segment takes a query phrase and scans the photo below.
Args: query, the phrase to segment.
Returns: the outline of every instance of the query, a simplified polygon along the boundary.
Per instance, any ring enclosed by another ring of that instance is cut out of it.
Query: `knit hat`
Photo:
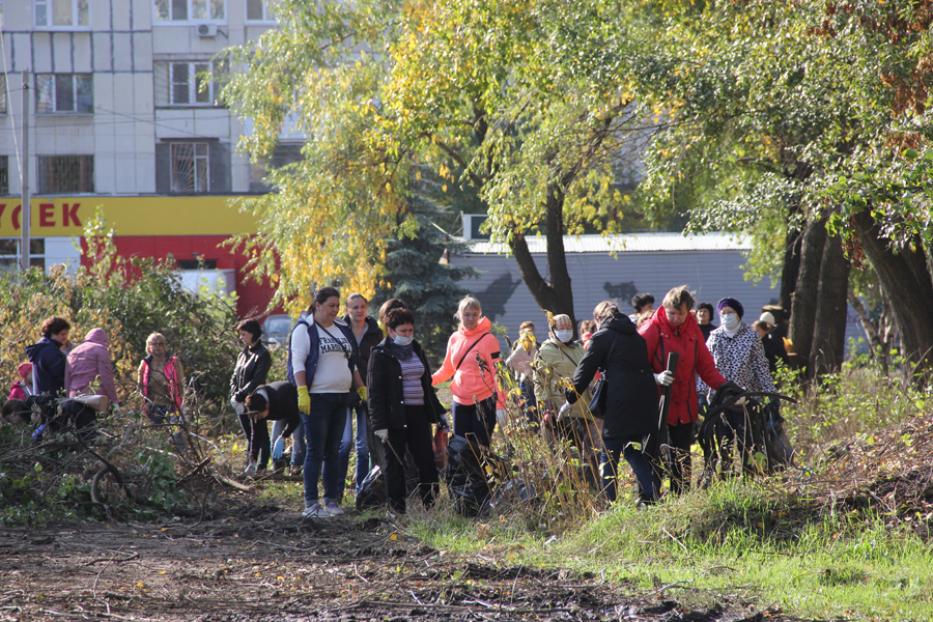
[[[717,304],[717,312],[721,312],[724,307],[729,307],[735,310],[739,317],[742,318],[744,314],[744,309],[740,302],[733,298],[722,298]]]
[[[25,380],[28,376],[32,373],[33,367],[32,363],[28,362],[22,362],[17,368],[17,372],[20,377]]]
[[[770,312],[766,312],[762,313],[759,319],[759,321],[766,323],[769,327],[774,328],[776,324],[774,315]]]

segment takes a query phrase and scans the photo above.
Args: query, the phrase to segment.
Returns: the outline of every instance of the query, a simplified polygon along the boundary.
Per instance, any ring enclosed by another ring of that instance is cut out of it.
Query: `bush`
[[[236,320],[234,300],[230,297],[204,292],[194,295],[184,289],[171,261],[118,257],[110,232],[97,220],[89,224],[85,232],[87,265],[79,268],[76,275],[68,275],[63,266],[54,267],[47,276],[39,268],[23,273],[0,273],[0,289],[9,293],[0,300],[0,377],[16,381],[16,367],[25,357],[25,347],[41,338],[39,331],[42,320],[53,315],[65,317],[72,323],[71,339],[78,342],[91,328],[102,327],[108,332],[120,399],[133,404],[136,391],[136,370],[145,353],[145,339],[153,330],[164,333],[171,349],[177,353],[199,398],[217,404],[224,403],[228,390],[228,382],[239,348],[234,328]]]

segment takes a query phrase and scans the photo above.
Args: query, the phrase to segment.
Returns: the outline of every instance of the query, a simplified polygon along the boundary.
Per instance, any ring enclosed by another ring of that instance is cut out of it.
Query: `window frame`
[[[208,107],[219,107],[216,97],[217,92],[215,76],[217,69],[216,64],[209,60],[173,60],[164,62],[167,66],[167,85],[168,91],[167,106],[173,108],[195,107],[199,108]],[[175,81],[175,68],[179,65],[185,65],[187,69],[186,82],[187,102],[175,102],[175,87],[184,83]],[[210,77],[208,81],[207,101],[198,101],[198,97],[201,96],[198,67],[206,67]]]
[[[45,31],[87,31],[91,30],[91,7],[94,0],[70,0],[72,13],[72,23],[67,25],[58,25],[54,24],[54,17],[52,11],[55,0],[32,0],[32,22],[35,29]],[[80,12],[79,8],[81,3],[86,4],[87,23],[83,24],[79,23],[80,17]],[[39,12],[39,5],[44,5],[46,14],[46,24],[40,24],[38,20]]]
[[[159,0],[152,0],[153,16],[153,25],[173,26],[208,24],[222,25],[227,23],[229,13],[228,8],[228,0],[222,0],[223,12],[223,16],[219,18],[192,18],[194,3],[200,0],[185,0],[187,15],[185,19],[172,19],[173,5],[173,0],[164,0],[167,4],[168,17],[162,17],[158,5]],[[206,4],[209,11],[212,0],[203,0]]]
[[[192,195],[211,194],[211,145],[209,141],[193,141],[173,141],[169,143],[169,187],[171,194],[184,195]],[[191,160],[193,184],[193,190],[176,190],[175,178],[176,174],[175,153],[176,149],[183,146],[190,146],[193,152]],[[199,159],[203,159],[205,163],[204,191],[198,191],[197,164]],[[198,147],[204,147],[204,155],[197,155]]]
[[[37,73],[35,79],[35,109],[37,115],[93,115],[95,111],[93,73]],[[71,80],[72,100],[74,108],[70,110],[58,110],[58,78],[62,76],[70,76]],[[91,100],[89,110],[78,110],[79,100],[78,77],[86,77],[90,88]],[[50,110],[40,110],[41,98],[43,90],[40,86],[40,80],[50,76],[51,88],[50,106],[54,108]]]
[[[0,154],[0,196],[7,196],[10,192],[10,156],[4,154]]]
[[[269,5],[271,0],[258,0],[261,4],[263,17],[260,19],[251,19],[249,16],[249,4],[251,0],[244,0],[244,8],[245,22],[248,24],[275,24],[276,21],[272,13]]]
[[[92,154],[72,154],[38,154],[36,164],[36,185],[37,189],[36,194],[41,195],[60,195],[75,194],[82,195],[95,193],[96,183],[95,156]],[[49,158],[76,158],[87,159],[90,163],[90,173],[87,178],[90,180],[90,189],[78,189],[50,190],[42,187],[44,180],[42,167],[43,159]]]

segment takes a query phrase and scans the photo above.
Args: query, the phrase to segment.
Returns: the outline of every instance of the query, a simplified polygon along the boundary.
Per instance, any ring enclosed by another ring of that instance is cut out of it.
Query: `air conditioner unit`
[[[198,35],[202,38],[212,38],[217,36],[218,32],[218,28],[216,25],[206,24],[201,24],[197,26],[197,31]]]

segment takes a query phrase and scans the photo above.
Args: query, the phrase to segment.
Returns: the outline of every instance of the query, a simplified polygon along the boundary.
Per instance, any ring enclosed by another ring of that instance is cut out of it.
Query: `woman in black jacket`
[[[431,423],[440,423],[444,410],[437,397],[432,385],[430,369],[421,346],[414,339],[414,316],[408,309],[395,309],[388,313],[386,325],[388,336],[371,351],[367,376],[370,421],[376,438],[386,446],[386,480],[387,492],[392,509],[400,514],[405,512],[406,489],[404,469],[405,449],[410,450],[419,473],[419,489],[425,508],[433,504],[438,488],[438,474],[434,461],[431,432]]]
[[[658,395],[655,381],[649,362],[646,344],[629,318],[621,313],[614,302],[605,301],[598,304],[594,310],[594,319],[599,327],[592,339],[589,349],[575,371],[573,379],[574,389],[567,394],[568,402],[573,403],[589,386],[598,369],[606,376],[606,396],[603,435],[605,450],[603,457],[603,474],[607,497],[613,502],[616,497],[615,478],[620,457],[624,456],[634,472],[638,483],[640,503],[652,503],[658,499],[660,484],[658,465]]]
[[[252,475],[265,469],[268,463],[270,446],[267,423],[264,419],[254,421],[247,413],[245,399],[265,382],[271,365],[271,356],[260,340],[262,332],[259,323],[255,320],[245,320],[237,326],[239,337],[245,347],[238,357],[230,383],[231,404],[238,416],[248,444],[248,461],[245,471],[245,475]]]

